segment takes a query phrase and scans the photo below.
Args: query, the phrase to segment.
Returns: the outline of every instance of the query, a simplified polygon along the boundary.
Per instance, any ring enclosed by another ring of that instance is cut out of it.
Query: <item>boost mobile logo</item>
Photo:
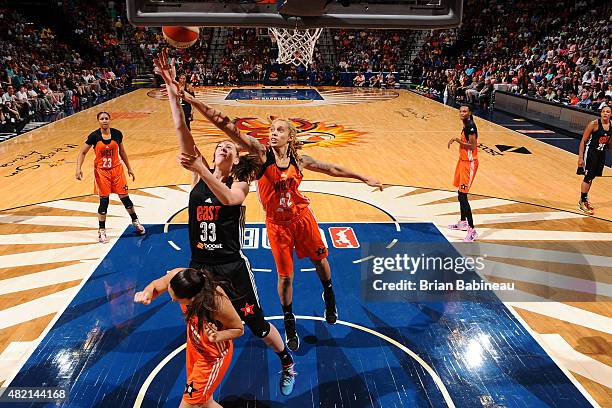
[[[197,248],[201,249],[205,249],[209,251],[217,249],[223,249],[223,244],[219,243],[220,244],[213,244],[207,243],[205,244],[201,242],[197,244]]]

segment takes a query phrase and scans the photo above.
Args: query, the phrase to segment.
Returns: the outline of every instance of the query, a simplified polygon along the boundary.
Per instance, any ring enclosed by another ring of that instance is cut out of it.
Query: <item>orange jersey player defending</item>
[[[325,304],[325,319],[330,324],[334,324],[338,317],[334,292],[332,286],[330,266],[327,260],[328,251],[321,238],[317,222],[309,206],[309,201],[298,189],[303,177],[302,170],[307,169],[332,176],[358,179],[371,186],[382,190],[382,184],[375,178],[359,174],[339,165],[319,161],[309,156],[297,154],[300,144],[297,140],[297,128],[287,119],[277,119],[272,122],[269,137],[269,146],[264,146],[254,138],[241,133],[227,115],[185,93],[183,97],[212,123],[256,157],[263,166],[258,178],[257,185],[258,194],[266,214],[266,228],[278,275],[278,291],[284,314],[286,341],[289,349],[296,351],[299,347],[299,338],[296,331],[294,315],[292,311],[293,249],[295,249],[299,258],[308,257],[314,265],[323,286],[323,297]]]
[[[93,147],[95,153],[94,166],[94,193],[100,196],[100,204],[98,210],[99,229],[98,234],[99,243],[108,243],[105,224],[109,201],[110,193],[118,194],[132,220],[132,224],[139,235],[145,234],[145,229],[139,221],[128,193],[128,186],[122,164],[125,163],[129,175],[135,180],[134,174],[130,166],[127,154],[123,146],[123,135],[119,130],[110,127],[110,114],[106,112],[98,112],[97,117],[100,128],[90,134],[80,151],[77,158],[76,179],[81,180],[83,176],[82,169],[82,163],[88,151]]]
[[[462,105],[459,110],[460,116],[464,126],[460,138],[452,138],[448,143],[448,149],[455,142],[459,143],[459,159],[456,167],[454,179],[454,186],[458,188],[458,199],[460,204],[461,218],[457,223],[449,226],[449,229],[467,231],[464,242],[471,242],[475,241],[478,235],[474,226],[471,208],[468,199],[467,195],[472,184],[478,168],[478,160],[477,141],[478,135],[476,126],[473,120],[472,112],[470,107],[466,105]]]
[[[160,294],[167,290],[172,300],[179,303],[187,324],[186,361],[187,380],[180,408],[200,407],[205,408],[218,408],[222,406],[212,399],[213,393],[221,382],[230,365],[233,352],[232,339],[239,337],[244,333],[242,323],[229,298],[207,270],[199,270],[191,268],[176,268],[147,285],[144,290],[135,294],[134,302],[147,305]]]

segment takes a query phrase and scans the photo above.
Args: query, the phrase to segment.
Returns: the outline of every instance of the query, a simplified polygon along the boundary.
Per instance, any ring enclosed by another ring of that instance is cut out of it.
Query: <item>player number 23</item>
[[[102,164],[102,168],[106,168],[107,169],[112,167],[112,158],[110,157],[106,157],[102,158],[103,162]]]
[[[215,223],[211,223],[201,222],[200,224],[201,230],[200,241],[205,242],[212,242],[216,241],[216,225]]]

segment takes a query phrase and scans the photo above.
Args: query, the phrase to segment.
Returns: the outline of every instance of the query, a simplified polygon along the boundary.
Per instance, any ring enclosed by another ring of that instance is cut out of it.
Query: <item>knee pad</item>
[[[467,202],[467,194],[462,192],[458,192],[458,199],[460,203],[463,202]]]
[[[124,196],[126,197],[120,197],[120,199],[126,209],[130,209],[133,208],[133,204],[129,196]]]
[[[98,214],[102,215],[106,215],[107,213],[108,208],[110,200],[109,201],[109,197],[100,197],[100,202],[98,210]]]
[[[264,319],[263,320],[263,316],[261,319],[258,319],[252,322],[249,326],[254,336],[255,336],[262,339],[268,336],[270,332],[270,323]]]

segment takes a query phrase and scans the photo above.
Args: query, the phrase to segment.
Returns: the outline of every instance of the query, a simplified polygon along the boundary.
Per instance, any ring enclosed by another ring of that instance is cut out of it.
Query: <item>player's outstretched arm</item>
[[[371,176],[363,175],[345,167],[335,164],[316,160],[310,156],[302,155],[300,158],[300,166],[301,168],[329,175],[329,176],[338,177],[351,178],[359,180],[370,186],[378,188],[382,191],[383,187],[382,183],[377,179]]]
[[[163,293],[167,291],[171,280],[177,273],[184,268],[176,268],[169,271],[163,276],[153,281],[146,286],[142,291],[135,293],[134,300],[135,303],[141,303],[147,305],[151,303],[156,297]]]
[[[232,121],[225,113],[186,93],[180,95],[214,125],[222,131],[234,142],[244,147],[248,152],[257,156],[262,164],[266,158],[266,147],[260,143],[257,139],[246,135],[239,130]]]
[[[165,48],[154,58],[155,72],[161,76],[166,86],[167,91],[176,134],[178,138],[181,153],[195,154],[195,142],[191,133],[187,127],[185,120],[183,108],[180,105],[178,85],[176,81],[176,69],[174,63],[174,57],[169,61],[167,50]]]

